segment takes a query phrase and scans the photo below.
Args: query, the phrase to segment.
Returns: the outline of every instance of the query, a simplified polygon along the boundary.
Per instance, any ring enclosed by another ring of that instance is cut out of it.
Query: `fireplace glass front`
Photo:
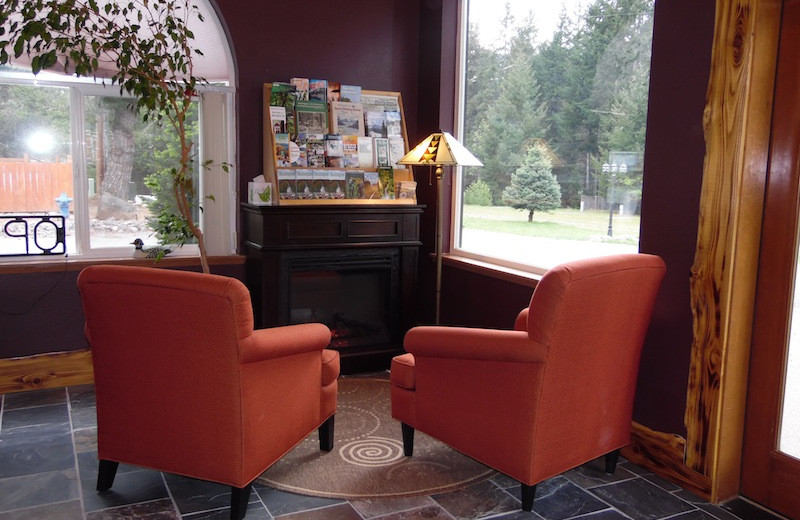
[[[286,313],[285,322],[292,324],[315,322],[323,323],[331,329],[331,347],[341,351],[368,349],[373,346],[385,345],[397,340],[398,320],[398,295],[399,283],[398,270],[399,256],[396,250],[374,249],[365,249],[356,251],[309,251],[295,252],[285,255],[283,272],[287,286],[288,299],[284,307]]]

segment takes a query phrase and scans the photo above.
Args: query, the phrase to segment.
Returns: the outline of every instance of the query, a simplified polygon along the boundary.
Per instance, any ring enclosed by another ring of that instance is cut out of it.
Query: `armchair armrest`
[[[518,315],[515,320],[514,326],[514,330],[521,331],[527,331],[527,323],[529,312],[529,308],[524,308]]]
[[[424,326],[412,328],[406,335],[404,341],[404,349],[416,356],[423,357],[450,358],[494,361],[540,363],[546,360],[547,348],[533,341],[526,331],[515,331],[458,327]]]
[[[283,326],[265,329],[254,330],[252,334],[242,341],[240,347],[240,362],[245,363],[255,362],[307,352],[321,351],[330,343],[331,337],[330,330],[325,325],[317,323],[308,323],[296,325]]]

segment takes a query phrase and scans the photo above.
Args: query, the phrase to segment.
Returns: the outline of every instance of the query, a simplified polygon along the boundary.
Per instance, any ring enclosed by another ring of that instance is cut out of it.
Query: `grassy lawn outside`
[[[570,240],[602,240],[603,242],[634,245],[638,244],[640,219],[639,215],[620,215],[616,212],[613,217],[613,238],[607,235],[609,215],[607,211],[580,211],[576,209],[563,208],[549,212],[534,212],[532,223],[527,221],[528,212],[501,206],[482,206],[464,205],[463,210],[463,228],[535,237],[552,238]]]

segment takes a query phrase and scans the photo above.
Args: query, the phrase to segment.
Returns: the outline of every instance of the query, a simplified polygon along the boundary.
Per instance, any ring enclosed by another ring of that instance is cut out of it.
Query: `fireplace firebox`
[[[247,253],[247,281],[253,300],[256,325],[262,327],[311,322],[323,323],[331,329],[331,348],[340,351],[343,374],[388,368],[391,357],[402,351],[402,336],[413,323],[413,297],[416,284],[421,206],[255,206],[243,204]]]

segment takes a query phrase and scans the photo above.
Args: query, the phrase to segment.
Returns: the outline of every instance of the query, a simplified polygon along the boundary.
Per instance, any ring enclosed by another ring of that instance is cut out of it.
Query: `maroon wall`
[[[715,9],[715,0],[672,0],[656,2],[648,123],[645,155],[640,247],[643,252],[659,254],[666,261],[668,270],[659,295],[651,327],[643,353],[634,414],[636,421],[658,431],[686,434],[683,422],[692,336],[692,318],[689,305],[689,276],[695,250],[699,200],[705,150],[702,119],[709,73]],[[445,323],[468,325],[480,322],[497,327],[511,327],[516,313],[530,295],[530,290],[454,268],[445,268],[443,276],[442,317]],[[455,49],[444,48],[443,53],[451,52],[455,60]],[[452,104],[453,100],[442,97],[442,104]]]
[[[240,0],[236,1],[217,1],[217,9],[224,19],[235,54],[238,78],[238,122],[239,180],[241,200],[245,200],[247,181],[262,172],[262,89],[265,82],[287,81],[292,77],[320,78],[361,86],[366,89],[398,91],[402,94],[408,131],[415,136],[417,123],[417,71],[419,52],[419,14],[418,1],[374,0],[367,2],[350,1],[306,0],[299,2],[268,0]]]
[[[634,416],[636,421],[655,430],[685,435],[684,417],[690,354],[693,334],[689,294],[690,269],[694,259],[705,148],[702,120],[709,76],[715,13],[715,0],[673,0],[669,2],[656,2],[652,66],[645,156],[640,251],[661,255],[669,268],[664,279],[643,353]]]
[[[13,274],[0,274],[0,358],[20,357],[44,353],[76,350],[89,348],[84,336],[84,319],[76,283],[79,270],[64,270],[56,272]],[[245,281],[244,264],[212,266],[211,272]],[[183,269],[200,271],[200,267]]]

